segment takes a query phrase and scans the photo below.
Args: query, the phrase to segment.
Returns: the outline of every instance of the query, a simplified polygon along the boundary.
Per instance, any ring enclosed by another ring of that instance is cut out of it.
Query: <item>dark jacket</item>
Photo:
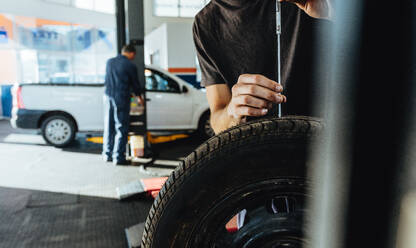
[[[117,102],[125,102],[130,101],[130,96],[132,92],[137,95],[141,95],[141,91],[140,84],[138,78],[138,74],[137,67],[132,62],[122,55],[118,55],[117,57],[112,58],[107,61],[106,69],[105,84],[105,94],[110,97],[114,98]]]

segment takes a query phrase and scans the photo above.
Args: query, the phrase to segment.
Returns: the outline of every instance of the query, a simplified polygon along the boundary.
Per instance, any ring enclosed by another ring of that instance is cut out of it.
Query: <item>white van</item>
[[[76,132],[92,132],[103,131],[103,104],[104,84],[50,84],[19,84],[14,86],[13,95],[12,126],[16,128],[35,129],[41,129],[43,136],[47,143],[59,147],[63,147],[67,145],[74,139]],[[195,87],[174,75],[157,67],[147,66],[145,70],[146,82],[147,118],[147,126],[149,131],[182,132],[199,131],[206,136],[214,135],[209,123],[209,108],[204,91]]]

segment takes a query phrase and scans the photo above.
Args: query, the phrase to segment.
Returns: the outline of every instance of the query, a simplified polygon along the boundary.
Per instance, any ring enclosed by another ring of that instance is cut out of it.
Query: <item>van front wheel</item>
[[[206,139],[210,138],[215,135],[215,133],[211,126],[210,119],[210,112],[207,112],[201,116],[198,127],[198,132],[202,138]]]

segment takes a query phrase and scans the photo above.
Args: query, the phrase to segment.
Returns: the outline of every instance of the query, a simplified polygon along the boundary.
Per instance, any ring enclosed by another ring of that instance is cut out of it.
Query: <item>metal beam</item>
[[[133,44],[136,49],[136,59],[132,62],[137,66],[138,72],[138,77],[141,84],[141,87],[143,90],[144,99],[146,99],[145,84],[145,79],[144,44],[144,0],[127,0],[127,13],[128,29],[129,31],[128,36],[129,44]],[[144,136],[145,140],[145,157],[148,157],[150,152],[150,145],[147,141],[147,135],[146,137],[147,127],[147,113],[146,100],[144,105],[144,119],[143,117],[144,126],[142,129],[145,133],[136,133]]]
[[[125,6],[125,0],[115,0],[116,8],[116,17],[117,37],[117,51],[120,55],[121,53],[122,48],[126,43],[126,25]]]

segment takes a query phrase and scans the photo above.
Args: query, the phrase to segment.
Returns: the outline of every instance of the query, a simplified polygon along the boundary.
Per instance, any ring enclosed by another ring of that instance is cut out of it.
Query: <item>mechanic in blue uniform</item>
[[[139,101],[143,104],[143,100],[141,96],[142,90],[139,84],[137,67],[131,61],[136,57],[136,51],[134,45],[127,45],[122,48],[122,53],[116,57],[109,59],[106,66],[105,86],[104,105],[104,131],[103,152],[104,160],[108,162],[112,162],[116,165],[127,165],[126,154],[126,148],[128,136],[129,124],[130,98],[132,93],[139,97]]]

